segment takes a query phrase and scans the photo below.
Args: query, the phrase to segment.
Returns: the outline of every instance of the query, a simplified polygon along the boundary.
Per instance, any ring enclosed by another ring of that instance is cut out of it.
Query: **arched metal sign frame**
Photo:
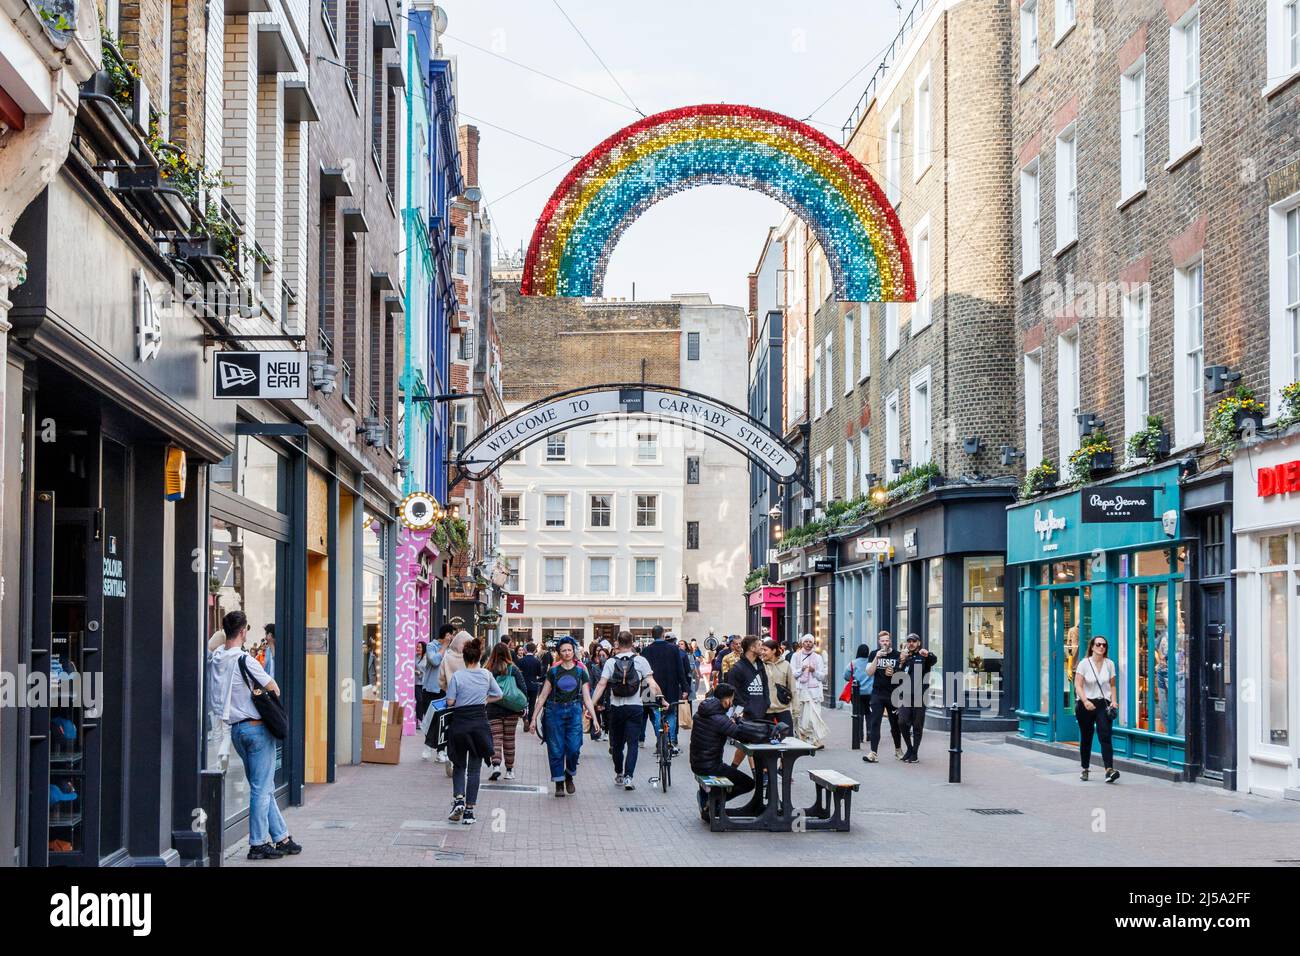
[[[592,422],[622,419],[642,419],[669,423],[711,436],[747,457],[778,483],[806,485],[806,458],[746,412],[710,396],[673,386],[644,383],[612,383],[581,387],[556,393],[514,411],[468,443],[455,461],[456,471],[453,482],[463,479],[476,481],[488,478],[512,455],[550,436]],[[661,409],[647,409],[647,404],[661,405]]]

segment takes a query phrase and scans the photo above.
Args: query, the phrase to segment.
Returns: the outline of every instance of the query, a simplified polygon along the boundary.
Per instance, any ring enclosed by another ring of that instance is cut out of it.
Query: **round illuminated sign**
[[[429,530],[437,520],[441,510],[435,498],[430,494],[423,492],[413,492],[404,498],[401,505],[400,514],[402,522],[409,530],[416,531]]]

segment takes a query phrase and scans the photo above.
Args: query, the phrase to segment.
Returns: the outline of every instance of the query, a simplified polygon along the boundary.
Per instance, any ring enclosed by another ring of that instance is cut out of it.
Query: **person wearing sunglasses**
[[[1090,760],[1094,730],[1100,744],[1107,783],[1114,783],[1121,774],[1113,768],[1112,724],[1117,715],[1116,700],[1116,668],[1108,656],[1108,640],[1101,636],[1094,636],[1090,642],[1088,656],[1075,667],[1074,683],[1077,703],[1075,710],[1080,730],[1081,780],[1088,781]]]

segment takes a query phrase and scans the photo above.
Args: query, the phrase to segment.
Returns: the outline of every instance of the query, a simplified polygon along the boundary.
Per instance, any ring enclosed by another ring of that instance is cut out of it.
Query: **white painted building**
[[[506,592],[525,596],[523,614],[507,614],[507,627],[513,635],[540,642],[568,633],[584,643],[626,629],[643,636],[657,623],[683,638],[704,639],[711,628],[718,634],[743,632],[745,619],[743,584],[748,568],[748,475],[745,457],[713,439],[675,425],[634,418],[588,424],[536,443],[501,467],[502,495],[500,554],[513,573]],[[707,295],[673,296],[680,313],[680,385],[744,410],[747,390],[746,319],[740,307],[713,305]]]

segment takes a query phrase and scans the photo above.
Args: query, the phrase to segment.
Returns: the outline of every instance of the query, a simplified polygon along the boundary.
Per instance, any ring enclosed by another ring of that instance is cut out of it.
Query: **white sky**
[[[640,109],[647,114],[681,106],[720,101],[758,106],[804,119],[816,108],[813,125],[834,140],[899,26],[899,12],[892,0],[558,0]],[[480,181],[495,225],[497,246],[513,250],[526,243],[546,201],[571,164],[564,155],[581,156],[606,137],[639,118],[617,86],[551,0],[441,0],[449,22],[443,50],[457,59],[460,121],[480,126]],[[709,292],[714,302],[747,306],[746,276],[756,263],[768,227],[777,223],[785,209],[772,199],[736,187],[706,186],[679,193],[649,208],[624,235],[608,266],[604,294],[631,298],[635,282],[637,299],[664,298],[675,292]],[[481,47],[608,98],[603,100],[523,69],[473,47]],[[493,128],[491,123],[563,151],[556,152]],[[516,192],[511,191],[558,164],[562,165]],[[865,66],[838,94],[830,94]]]

